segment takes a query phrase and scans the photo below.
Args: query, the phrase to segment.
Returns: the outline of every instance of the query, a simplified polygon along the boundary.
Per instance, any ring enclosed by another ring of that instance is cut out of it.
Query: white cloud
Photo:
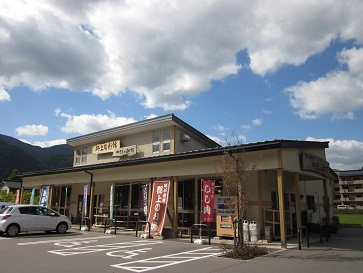
[[[57,116],[58,117],[61,113],[62,109],[61,111],[61,108],[56,108],[54,112],[55,112],[55,116]]]
[[[11,101],[11,98],[8,92],[0,87],[0,101]]]
[[[66,125],[60,129],[65,133],[71,133],[86,134],[106,129],[136,122],[134,118],[119,117],[112,113],[109,113],[109,115],[103,115],[85,114],[77,116],[73,116],[65,113],[61,113],[60,116],[67,119]]]
[[[57,145],[66,144],[66,139],[62,139],[46,141],[38,141],[32,142],[22,139],[20,139],[21,141],[32,145],[37,146],[44,148],[45,148]]]
[[[19,127],[15,129],[18,136],[26,135],[29,136],[45,136],[48,132],[48,127],[43,125],[24,125],[26,126]]]
[[[245,124],[241,126],[243,128],[241,129],[247,130],[251,129],[251,125],[247,124]]]
[[[262,120],[258,118],[257,118],[253,120],[252,123],[254,126],[261,126],[262,122]]]
[[[354,115],[353,111],[363,108],[363,48],[358,49],[354,48],[349,50],[343,50],[338,57],[341,64],[347,65],[348,71],[338,71],[332,72],[314,81],[308,82],[299,82],[297,85],[286,88],[285,91],[289,96],[291,105],[299,116],[303,119],[316,119],[323,115],[331,114],[333,119],[353,119]]]
[[[13,0],[0,2],[0,50],[1,54],[0,71],[0,87],[11,92],[12,88],[24,84],[36,90],[52,87],[91,92],[103,99],[125,92],[134,92],[143,98],[141,102],[146,108],[160,107],[167,110],[187,109],[192,103],[192,97],[208,90],[214,80],[222,80],[239,72],[243,64],[237,64],[236,57],[238,52],[245,50],[249,53],[251,71],[261,76],[275,71],[285,64],[301,65],[311,56],[325,50],[333,39],[349,40],[354,39],[359,43],[363,42],[362,18],[363,4],[361,0],[341,1],[324,1],[306,0],[296,1],[274,0],[248,0],[172,1],[155,0],[145,1],[109,1],[97,0],[61,1],[49,0],[29,1]],[[324,112],[307,109],[302,114],[306,116],[318,115]],[[348,64],[352,70],[356,67],[352,62]]]
[[[149,114],[151,115],[145,116],[144,115],[145,119],[150,119],[155,118],[158,116],[154,114]]]
[[[329,141],[329,147],[326,151],[326,157],[328,162],[330,162],[330,166],[332,169],[345,170],[352,170],[361,169],[363,166],[363,160],[362,156],[363,152],[363,143],[356,140],[345,140],[323,139],[318,139],[311,137],[307,138],[308,141]]]

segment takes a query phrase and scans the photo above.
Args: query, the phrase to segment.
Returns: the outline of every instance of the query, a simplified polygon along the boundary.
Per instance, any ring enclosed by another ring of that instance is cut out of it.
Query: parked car
[[[1,210],[6,206],[10,205],[14,205],[14,203],[4,202],[0,202],[0,210]]]
[[[61,234],[66,232],[71,227],[72,223],[66,216],[58,214],[58,213],[46,207],[35,205],[9,205],[0,210],[0,233],[2,234],[6,233],[6,235],[11,237],[16,236],[19,232],[38,231],[43,231],[48,232],[55,231]]]
[[[337,205],[337,209],[355,209],[349,205]]]

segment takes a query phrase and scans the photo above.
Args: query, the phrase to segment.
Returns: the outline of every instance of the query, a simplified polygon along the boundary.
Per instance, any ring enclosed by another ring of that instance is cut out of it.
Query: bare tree
[[[237,213],[235,223],[237,223],[237,233],[234,239],[239,245],[243,245],[243,235],[242,222],[246,215],[249,205],[249,193],[246,189],[246,183],[248,182],[249,178],[257,166],[257,162],[251,163],[248,161],[247,154],[242,145],[234,146],[227,147],[222,157],[221,163],[220,165],[221,171],[220,175],[222,179],[222,183],[226,188],[228,195],[232,192],[232,193],[236,193],[237,199]]]

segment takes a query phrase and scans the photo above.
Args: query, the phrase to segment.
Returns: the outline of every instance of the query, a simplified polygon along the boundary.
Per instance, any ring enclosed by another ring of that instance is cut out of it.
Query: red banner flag
[[[215,181],[211,180],[202,180],[202,222],[214,222],[214,209],[215,189]]]
[[[167,208],[168,200],[170,185],[170,179],[161,179],[159,180],[154,180],[153,186],[152,197],[149,211],[148,220],[151,226],[150,231],[151,234],[161,235],[163,228],[165,220],[165,216]],[[147,225],[144,232],[148,232],[148,227]]]

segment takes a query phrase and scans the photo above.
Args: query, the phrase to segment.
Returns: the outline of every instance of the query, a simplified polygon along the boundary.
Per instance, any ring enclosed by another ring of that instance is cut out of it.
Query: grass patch
[[[363,214],[335,214],[339,219],[340,224],[363,224]]]

